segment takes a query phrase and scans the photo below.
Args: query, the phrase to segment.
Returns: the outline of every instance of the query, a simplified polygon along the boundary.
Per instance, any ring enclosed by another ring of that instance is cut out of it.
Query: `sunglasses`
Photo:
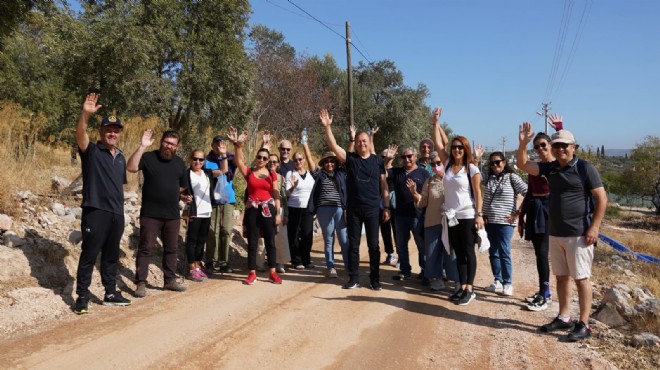
[[[265,156],[256,156],[255,159],[257,160],[264,161],[268,161],[269,159],[269,157]]]
[[[301,162],[305,159],[301,158],[294,158],[293,161],[297,162]]]
[[[205,159],[203,158],[193,157],[192,160],[194,162],[204,162]]]
[[[278,164],[279,162],[279,160],[270,160],[269,163],[272,164]]]
[[[329,161],[326,161],[322,164],[325,165],[329,164],[336,165],[336,161],[332,160],[327,160]]]
[[[491,162],[490,160],[490,165],[493,166],[499,166],[500,164],[501,163],[505,161],[503,160],[492,160]]]
[[[442,161],[437,161],[433,162],[435,166],[441,166],[443,165]]]
[[[454,149],[459,150],[464,150],[464,146],[462,145],[451,145],[451,149],[454,150]]]
[[[546,142],[542,142],[542,143],[534,145],[534,149],[537,150],[540,148],[546,148],[547,144]]]
[[[551,145],[553,149],[557,149],[562,148],[560,149],[565,149],[570,145],[566,143],[554,143]]]
[[[405,155],[401,155],[400,158],[403,160],[407,159],[411,159],[414,155],[415,154],[409,154]]]
[[[281,152],[282,151],[287,151],[287,152],[291,151],[291,148],[279,148]]]

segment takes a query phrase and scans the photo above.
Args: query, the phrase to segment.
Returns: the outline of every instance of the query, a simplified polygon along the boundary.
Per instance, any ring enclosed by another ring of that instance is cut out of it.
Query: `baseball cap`
[[[572,133],[567,130],[561,130],[554,133],[551,137],[551,144],[558,143],[575,144],[575,139]]]
[[[221,135],[218,135],[213,138],[213,142],[225,141],[227,140],[225,136]]]
[[[105,126],[117,126],[121,128],[123,128],[123,126],[120,119],[114,115],[110,115],[103,118],[103,119],[100,126],[102,127]]]

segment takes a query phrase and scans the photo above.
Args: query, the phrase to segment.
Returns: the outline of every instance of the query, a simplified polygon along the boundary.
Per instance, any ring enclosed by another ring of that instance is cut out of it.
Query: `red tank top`
[[[258,177],[250,170],[248,170],[247,183],[248,198],[253,200],[260,201],[266,201],[272,198],[272,194],[273,184],[276,178],[274,172],[270,171],[269,176],[263,179]]]

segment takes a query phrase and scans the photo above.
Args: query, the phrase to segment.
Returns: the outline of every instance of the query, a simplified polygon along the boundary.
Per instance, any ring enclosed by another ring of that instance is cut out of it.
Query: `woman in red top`
[[[239,136],[236,129],[232,127],[229,131],[228,137],[233,143],[235,147],[235,164],[239,172],[245,177],[247,186],[247,196],[245,212],[245,219],[248,238],[248,263],[249,275],[242,283],[249,285],[253,285],[256,279],[256,261],[257,247],[260,231],[263,236],[268,259],[269,271],[269,282],[276,284],[283,283],[276,271],[276,253],[274,241],[275,228],[280,222],[279,210],[280,206],[278,178],[276,173],[268,169],[269,151],[264,148],[259,149],[255,158],[255,165],[252,169],[246,166],[243,158],[242,147],[249,134],[245,131]]]

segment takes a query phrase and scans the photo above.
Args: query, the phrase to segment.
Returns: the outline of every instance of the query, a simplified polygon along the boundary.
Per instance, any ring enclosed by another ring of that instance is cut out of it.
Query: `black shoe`
[[[381,284],[377,281],[371,281],[370,284],[370,288],[373,290],[378,291],[382,290],[382,288]]]
[[[228,265],[223,265],[219,267],[219,272],[224,273],[233,273],[233,269]]]
[[[557,317],[553,320],[553,321],[540,327],[539,330],[543,332],[550,332],[558,330],[573,330],[575,326],[575,321],[565,322]]]
[[[453,302],[458,302],[462,296],[463,294],[463,289],[459,289],[453,294],[449,297],[449,300]]]
[[[314,264],[310,263],[306,265],[305,264],[305,269],[314,269],[316,266]]]
[[[74,312],[79,315],[86,314],[90,311],[88,311],[88,306],[89,298],[85,297],[78,297],[76,300],[74,308]]]
[[[349,280],[343,287],[343,289],[353,289],[361,287],[358,281]]]
[[[475,293],[467,289],[463,291],[463,292],[460,299],[458,300],[457,304],[461,306],[463,306],[468,305],[475,297],[476,299],[476,295]]]
[[[568,341],[574,342],[590,338],[591,331],[584,322],[580,321],[575,324],[573,329],[567,336]]]
[[[214,268],[213,269],[213,265],[211,262],[204,264],[204,271],[206,275],[211,275],[215,272],[216,272]]]
[[[423,279],[422,277],[422,282],[421,282],[423,286],[430,286],[430,279],[429,279],[425,277]]]
[[[387,254],[387,256],[384,262],[382,263],[386,265],[390,264],[390,263],[392,259],[392,254]]]
[[[424,269],[421,269],[420,273],[416,276],[417,279],[422,280],[425,278],[425,274]]]
[[[406,274],[401,272],[391,278],[395,281],[399,281],[410,280],[412,279],[412,275],[413,274],[409,273]]]
[[[127,306],[131,304],[130,300],[123,297],[119,291],[115,291],[117,292],[110,294],[106,294],[104,298],[103,305],[108,306]]]

